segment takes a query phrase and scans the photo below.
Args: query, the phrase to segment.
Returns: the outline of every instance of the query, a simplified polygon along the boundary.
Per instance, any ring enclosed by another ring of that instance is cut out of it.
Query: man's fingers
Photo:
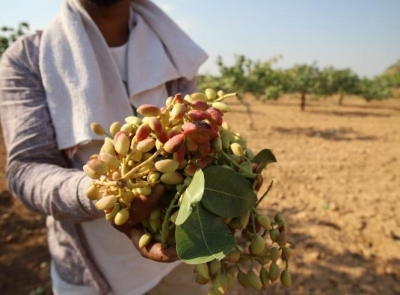
[[[130,237],[130,233],[132,229],[132,227],[138,224],[150,214],[150,213],[157,205],[160,198],[165,192],[165,187],[162,185],[157,185],[152,189],[152,193],[148,196],[141,195],[133,200],[129,212],[129,217],[128,221],[121,225],[116,225],[112,219],[111,224],[118,230]]]
[[[145,196],[141,195],[133,200],[131,204],[130,211],[130,224],[135,225],[139,223],[153,211],[156,207],[160,198],[165,192],[165,187],[162,185],[158,185],[152,188],[152,192],[149,196]]]
[[[140,237],[145,233],[140,227],[136,227],[131,230],[130,234],[130,238],[135,247],[136,247],[143,257],[156,261],[161,262],[171,262],[179,260],[179,258],[176,252],[176,247],[174,246],[163,249],[161,243],[152,243],[143,248],[139,248],[139,243]]]
[[[175,246],[162,249],[161,243],[152,243],[145,247],[139,249],[139,251],[143,257],[157,261],[162,262],[173,262],[178,260],[179,258],[176,252],[176,250]]]
[[[131,204],[130,211],[130,217],[128,221],[122,225],[118,226],[113,222],[112,223],[115,228],[127,235],[143,257],[160,262],[171,262],[179,260],[175,246],[163,249],[161,243],[151,243],[145,247],[139,248],[139,241],[144,232],[140,222],[148,216],[156,207],[160,199],[165,194],[165,187],[162,185],[158,185],[152,188],[152,193],[148,196],[144,196],[142,195],[134,199]]]

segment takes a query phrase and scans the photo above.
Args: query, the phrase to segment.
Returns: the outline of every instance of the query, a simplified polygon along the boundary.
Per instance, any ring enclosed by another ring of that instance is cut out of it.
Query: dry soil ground
[[[264,190],[271,179],[275,181],[273,188],[261,207],[271,216],[278,212],[284,213],[289,226],[290,237],[297,244],[290,267],[293,279],[293,287],[287,290],[275,282],[265,294],[322,294],[333,295],[378,294],[383,295],[400,294],[400,101],[393,101],[368,103],[355,98],[345,100],[345,105],[340,107],[331,99],[309,102],[305,112],[299,111],[298,100],[287,98],[274,102],[253,102],[251,98],[246,98],[251,104],[254,123],[253,129],[248,127],[248,117],[243,106],[233,100],[229,102],[233,111],[225,116],[232,128],[248,139],[248,145],[255,151],[264,148],[273,148],[278,162],[268,167],[264,174]],[[49,270],[43,217],[28,212],[12,199],[5,186],[4,175],[4,147],[0,145],[2,174],[0,181],[0,294],[50,294]],[[231,294],[259,294],[254,291],[238,287]]]

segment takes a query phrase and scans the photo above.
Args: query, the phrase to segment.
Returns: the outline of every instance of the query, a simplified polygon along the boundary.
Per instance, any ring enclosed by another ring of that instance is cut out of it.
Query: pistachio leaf
[[[211,166],[204,170],[205,185],[203,197],[201,202],[207,210],[219,216],[226,217],[238,217],[243,215],[251,209],[255,204],[257,200],[257,196],[254,192],[250,183],[247,179],[235,171],[218,166]]]
[[[258,165],[256,173],[260,173],[268,164],[277,162],[277,161],[274,154],[273,154],[272,150],[268,149],[263,149],[252,159],[252,163],[253,162],[260,164]]]
[[[200,203],[195,208],[194,206],[193,211],[182,225],[176,227],[175,235],[177,254],[182,261],[188,264],[196,264],[205,263],[215,259],[221,260],[223,258],[232,250],[235,244],[235,240],[223,218],[210,212]]]
[[[175,224],[179,225],[183,224],[192,212],[193,211],[193,207],[197,205],[201,200],[203,195],[204,189],[204,172],[200,169],[195,173],[191,182],[184,192],[182,196],[182,201],[180,206]]]

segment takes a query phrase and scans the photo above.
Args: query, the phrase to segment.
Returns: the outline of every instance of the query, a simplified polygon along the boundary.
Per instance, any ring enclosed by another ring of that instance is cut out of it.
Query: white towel
[[[160,9],[149,0],[132,0],[131,11],[133,17],[128,44],[128,85],[129,99],[109,49],[97,26],[77,0],[65,0],[60,13],[43,31],[40,48],[40,68],[51,116],[55,129],[57,142],[60,150],[101,138],[91,132],[90,125],[95,120],[107,128],[114,121],[123,122],[124,118],[132,114],[131,103],[137,107],[144,103],[163,105],[166,97],[160,97],[160,88],[168,81],[181,77],[193,80],[199,67],[207,58],[206,53],[199,47]]]

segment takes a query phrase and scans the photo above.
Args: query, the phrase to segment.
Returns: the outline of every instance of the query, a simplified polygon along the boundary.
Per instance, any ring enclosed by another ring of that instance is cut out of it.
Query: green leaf
[[[267,164],[277,162],[277,161],[271,149],[262,149],[252,160],[252,162],[255,162],[261,164],[261,163],[265,163]]]
[[[226,217],[238,217],[243,215],[253,207],[257,199],[256,195],[253,191],[252,187],[249,181],[238,173],[232,170],[217,166],[212,166],[204,170],[205,186],[203,197],[201,202],[207,210],[219,216]]]
[[[259,164],[257,168],[257,169],[256,173],[260,173],[268,164],[277,162],[277,161],[271,149],[264,149],[260,151],[251,161]]]
[[[195,173],[191,182],[184,192],[182,196],[182,202],[180,206],[175,224],[179,225],[183,224],[192,212],[194,206],[196,206],[201,200],[203,195],[204,189],[204,172],[200,169]]]
[[[231,233],[223,218],[216,215],[206,210],[201,203],[194,208],[192,213],[188,218],[184,224],[176,227],[175,235],[177,254],[182,261],[188,264],[196,264],[205,263],[215,259],[221,260],[223,258],[232,250],[235,244],[235,238]]]

